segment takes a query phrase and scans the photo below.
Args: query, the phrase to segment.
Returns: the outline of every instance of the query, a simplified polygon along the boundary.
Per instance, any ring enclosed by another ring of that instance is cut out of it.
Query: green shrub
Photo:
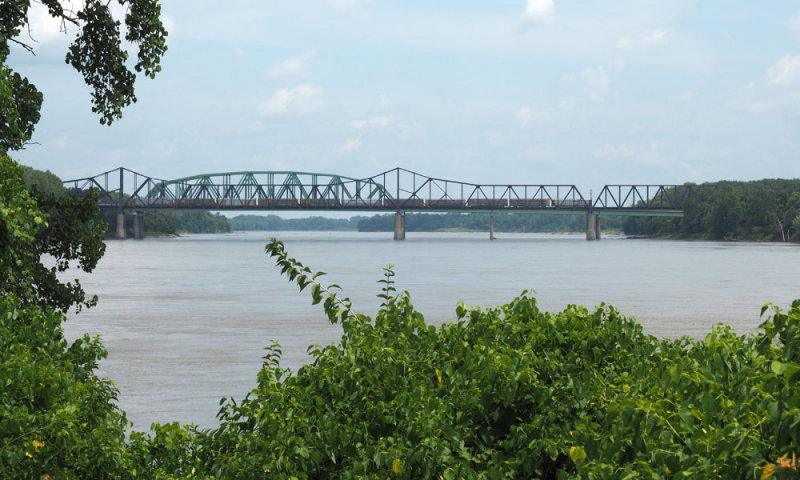
[[[34,306],[23,307],[12,297],[5,297],[0,300],[0,408],[0,477],[11,479],[37,479],[46,474],[53,478],[119,478],[124,472],[121,461],[125,445],[125,430],[129,423],[115,405],[117,391],[109,381],[95,376],[96,363],[107,355],[98,339],[85,336],[69,345],[64,339],[61,324],[64,319],[60,313]]]

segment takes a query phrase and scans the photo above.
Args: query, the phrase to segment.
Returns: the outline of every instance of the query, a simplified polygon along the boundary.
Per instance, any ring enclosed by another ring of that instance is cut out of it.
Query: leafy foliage
[[[71,267],[76,267],[86,272],[92,272],[105,252],[104,236],[107,225],[96,218],[99,212],[97,205],[98,194],[96,190],[83,197],[64,195],[46,194],[34,187],[31,193],[48,222],[36,234],[34,248],[38,260],[32,267],[32,284],[35,301],[39,305],[48,306],[65,313],[74,305],[79,312],[83,306],[90,307],[95,305],[97,301],[96,295],[87,299],[85,292],[77,279],[64,283],[57,276]]]
[[[13,161],[6,157],[2,161],[5,169],[3,190],[7,196],[16,191],[17,200],[10,199],[11,203],[23,201],[21,191],[28,185],[27,195],[28,222],[34,227],[29,230],[33,235],[17,235],[23,242],[9,247],[8,253],[0,255],[0,257],[10,259],[12,255],[23,256],[18,265],[19,273],[15,276],[26,281],[9,281],[3,289],[6,294],[13,293],[26,304],[36,304],[65,312],[75,305],[79,311],[84,306],[93,306],[97,301],[96,296],[88,299],[78,280],[64,283],[57,276],[72,266],[91,273],[106,250],[103,241],[106,226],[102,221],[98,221],[97,192],[90,192],[84,196],[67,195],[59,178],[49,172],[43,172],[27,167],[16,167]]]
[[[119,0],[119,4],[126,8],[125,28],[118,19],[113,18],[108,2],[100,0],[89,0],[82,3],[82,7],[75,12],[58,0],[41,0],[51,16],[62,21],[63,25],[77,28],[78,32],[66,55],[66,61],[82,74],[86,83],[92,90],[92,110],[99,115],[101,124],[109,124],[121,117],[123,108],[136,101],[134,87],[136,76],[134,72],[141,72],[152,79],[160,69],[160,60],[166,51],[166,31],[160,19],[160,6],[158,0]],[[0,135],[7,149],[16,149],[22,146],[17,137],[27,140],[39,118],[39,109],[42,100],[41,93],[23,79],[14,77],[14,90],[18,116],[4,117],[0,129],[11,131],[12,135]],[[0,59],[4,62],[10,50],[9,42],[15,43],[32,52],[33,48],[22,39],[18,38],[28,20],[29,1],[5,1],[0,4]],[[122,45],[123,32],[126,40],[138,47],[138,56],[132,70],[128,64],[128,54]],[[4,92],[0,92],[0,98],[9,98]]]
[[[22,179],[22,170],[5,152],[23,148],[39,119],[42,96],[34,86],[5,65],[10,41],[32,51],[31,47],[16,38],[28,20],[29,0],[0,1],[0,477],[9,479],[92,478],[124,478],[130,476],[123,466],[127,420],[116,406],[116,391],[110,381],[98,379],[94,372],[98,361],[107,355],[98,339],[85,336],[70,345],[64,338],[61,325],[65,318],[52,307],[65,310],[73,303],[86,303],[80,285],[62,285],[54,274],[76,259],[84,270],[91,270],[103,252],[102,225],[93,222],[97,214],[96,197],[65,199],[35,188],[30,195]],[[121,108],[135,100],[133,85],[135,77],[123,62],[128,58],[119,41],[119,23],[112,20],[107,2],[88,0],[77,14],[66,9],[59,0],[41,0],[52,16],[82,28],[67,57],[93,88],[94,110],[105,124],[121,116]],[[119,3],[128,6],[128,40],[139,45],[139,60],[134,69],[152,77],[158,71],[166,34],[158,17],[160,9],[156,0],[126,0]],[[56,266],[49,270],[40,263],[43,253],[55,257]],[[37,202],[50,216],[37,208]]]
[[[42,103],[42,94],[24,78],[4,65],[5,55],[0,51],[0,150],[4,151],[20,149],[31,138],[35,125],[40,119],[39,111]]]
[[[19,165],[22,169],[22,179],[29,190],[35,188],[40,192],[46,194],[52,194],[58,196],[64,195],[67,191],[63,186],[61,179],[50,171],[43,171],[24,165]]]
[[[4,297],[13,292],[25,292],[25,297],[29,298],[28,290],[30,286],[31,270],[36,258],[32,246],[36,232],[44,220],[21,180],[21,168],[7,156],[0,152],[0,294]]]
[[[125,444],[124,430],[129,423],[115,405],[116,391],[109,381],[98,379],[94,373],[97,362],[107,354],[98,339],[85,336],[71,344],[66,343],[61,326],[64,316],[49,307],[32,304],[41,302],[37,283],[40,233],[54,227],[53,233],[61,230],[55,225],[47,224],[21,179],[21,168],[5,155],[0,155],[0,421],[0,477],[12,479],[43,478],[118,478]]]
[[[0,301],[0,433],[0,476],[6,478],[119,478],[128,422],[115,403],[117,392],[110,381],[97,378],[93,372],[98,361],[107,354],[98,339],[85,336],[69,345],[64,339],[61,327],[63,316],[49,309],[45,310],[35,306],[23,307],[11,297],[3,297]]]

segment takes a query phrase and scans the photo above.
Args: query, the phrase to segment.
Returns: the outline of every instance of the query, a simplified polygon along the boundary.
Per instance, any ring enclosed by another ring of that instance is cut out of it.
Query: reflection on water
[[[316,271],[327,271],[324,281],[341,285],[357,311],[372,315],[380,302],[377,296],[383,266],[394,264],[397,291],[408,290],[416,307],[432,325],[454,320],[456,301],[487,308],[508,302],[523,290],[535,290],[542,310],[557,311],[572,303],[593,306],[605,302],[638,319],[649,334],[667,337],[686,335],[702,338],[716,322],[728,323],[740,333],[751,332],[759,325],[760,305],[768,301],[785,307],[800,294],[800,247],[794,245],[611,239],[587,243],[581,235],[498,234],[498,239],[490,242],[486,233],[431,234],[409,233],[405,242],[394,242],[389,233],[280,232],[290,255]],[[65,327],[69,339],[86,332],[100,334],[110,354],[100,367],[101,374],[112,378],[120,391],[120,404],[140,431],[153,422],[176,421],[213,426],[220,397],[241,398],[254,386],[264,347],[274,339],[283,347],[283,366],[295,369],[309,359],[305,351],[310,344],[326,344],[338,340],[340,328],[329,324],[320,307],[310,305],[310,297],[283,278],[263,251],[269,235],[259,232],[222,235],[192,235],[179,238],[111,241],[96,271],[81,280],[88,292],[100,295],[99,306],[70,318]]]

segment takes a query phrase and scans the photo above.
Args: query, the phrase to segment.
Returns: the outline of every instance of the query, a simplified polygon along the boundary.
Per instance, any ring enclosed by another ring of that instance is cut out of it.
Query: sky
[[[76,32],[73,27],[64,33],[36,2],[29,18],[36,56],[14,46],[8,64],[37,85],[44,95],[42,118],[28,148],[13,155],[21,163],[58,174],[63,180],[89,176],[122,166],[146,175],[166,179],[216,172],[287,170],[367,177],[399,166],[432,177],[476,183],[568,184],[597,191],[605,184],[653,184],[800,177],[800,4],[794,1],[686,0],[491,0],[334,0],[252,1],[162,0],[163,18],[169,33],[162,71],[154,80],[139,77],[136,87],[137,103],[127,108],[122,119],[104,127],[91,111],[90,93],[80,75],[63,62],[67,47]]]

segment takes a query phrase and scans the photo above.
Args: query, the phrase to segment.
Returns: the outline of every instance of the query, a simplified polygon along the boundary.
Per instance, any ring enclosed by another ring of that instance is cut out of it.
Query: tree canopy
[[[101,124],[109,124],[121,117],[123,108],[136,101],[134,86],[137,71],[152,79],[161,70],[160,61],[166,50],[166,31],[160,18],[160,3],[156,0],[116,0],[125,12],[124,23],[113,16],[110,1],[88,0],[81,2],[82,8],[75,10],[58,0],[39,0],[51,16],[61,21],[64,30],[76,29],[77,33],[65,56],[65,61],[80,73],[91,90],[93,112],[99,115]],[[3,65],[0,74],[0,121],[0,137],[6,150],[19,149],[29,140],[38,119],[43,96],[30,82],[4,65],[13,45],[34,53],[33,39],[25,33],[31,6],[30,0],[15,0],[0,2],[0,61]],[[128,61],[128,54],[123,45],[123,39],[137,47],[137,57],[132,66]]]
[[[1,250],[4,275],[0,288],[5,292],[13,292],[26,303],[35,303],[66,312],[72,305],[93,305],[96,299],[87,300],[79,282],[63,283],[56,276],[73,264],[90,273],[104,252],[103,236],[106,226],[97,220],[96,196],[75,197],[64,195],[59,179],[50,173],[27,169],[21,172],[5,156],[2,189],[5,207],[0,230]],[[160,69],[160,60],[166,50],[166,31],[160,18],[160,6],[158,0],[119,0],[115,3],[124,11],[124,23],[113,16],[110,1],[85,0],[77,10],[58,0],[39,0],[51,16],[60,20],[65,33],[75,28],[76,34],[64,60],[82,74],[92,93],[92,110],[98,114],[102,124],[109,124],[122,116],[122,108],[136,101],[134,87],[137,71],[152,79]],[[22,149],[30,139],[39,120],[43,96],[32,83],[5,64],[13,45],[34,54],[33,41],[29,31],[26,35],[32,5],[30,0],[0,1],[0,153]],[[21,234],[16,222],[19,216],[10,204],[34,219],[38,228],[24,234],[32,236],[32,243],[24,248],[17,246]],[[129,62],[123,39],[136,47],[138,52],[136,62]],[[23,178],[29,186],[31,194],[22,196]],[[42,263],[44,254],[53,258],[54,265]]]
[[[800,239],[800,179],[765,179],[746,182],[722,181],[696,186],[694,195],[688,199],[684,207],[684,217],[675,219],[631,217],[624,222],[625,233],[696,238],[727,239],[732,240],[787,241]]]
[[[61,284],[55,275],[74,259],[89,272],[103,253],[103,224],[94,222],[97,215],[96,197],[79,198],[60,194],[57,180],[46,174],[23,170],[6,153],[26,146],[39,119],[43,97],[33,84],[6,65],[11,43],[33,52],[32,46],[20,35],[28,21],[31,0],[0,1],[0,384],[0,478],[126,478],[137,475],[123,467],[125,431],[129,423],[116,404],[117,391],[110,381],[96,377],[97,362],[107,354],[98,339],[85,336],[69,344],[64,337],[62,327],[64,316],[56,310],[66,310],[70,305],[87,303],[80,285]],[[160,10],[157,0],[118,0],[126,10],[125,27],[113,17],[107,1],[86,0],[79,11],[70,10],[58,0],[40,0],[52,16],[79,30],[65,60],[81,73],[92,90],[92,108],[106,125],[121,117],[122,108],[137,100],[134,93],[135,71],[154,77],[165,49],[166,32],[159,18]],[[123,31],[126,40],[138,46],[138,61],[130,67],[121,42]],[[41,262],[45,253],[53,257],[56,265],[48,268]],[[28,190],[23,175],[33,184]]]

